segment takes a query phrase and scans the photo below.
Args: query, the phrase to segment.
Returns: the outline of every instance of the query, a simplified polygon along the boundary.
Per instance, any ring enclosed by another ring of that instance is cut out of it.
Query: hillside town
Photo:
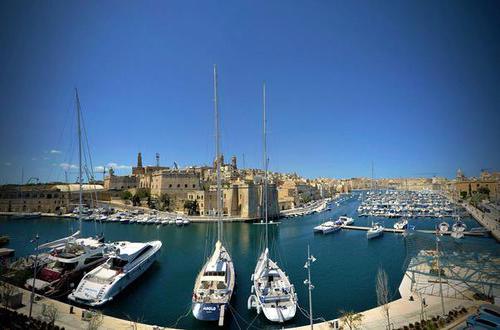
[[[209,216],[214,214],[216,207],[216,160],[209,166],[191,166],[183,168],[160,166],[158,153],[155,165],[144,165],[142,155],[139,151],[136,162],[129,175],[117,175],[111,167],[102,181],[95,180],[83,185],[83,200],[86,205],[91,206],[98,202],[105,202],[115,206],[140,206],[153,209],[197,216]],[[364,177],[340,179],[328,178],[304,178],[295,173],[269,172],[268,192],[269,206],[268,211],[270,217],[279,217],[281,212],[301,207],[313,201],[329,198],[355,190],[375,189],[420,191],[425,190],[442,192],[455,199],[488,200],[499,203],[500,172],[482,172],[479,177],[468,177],[459,169],[454,180],[441,177],[423,178],[368,178]],[[79,184],[56,182],[19,185],[0,185],[0,212],[37,212],[63,214],[71,211],[78,204]],[[258,219],[262,216],[263,192],[263,171],[259,169],[239,168],[236,155],[228,162],[220,155],[223,198],[223,212],[225,216],[242,219]]]

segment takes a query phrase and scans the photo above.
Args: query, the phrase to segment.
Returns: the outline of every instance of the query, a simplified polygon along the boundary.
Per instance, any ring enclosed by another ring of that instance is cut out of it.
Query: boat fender
[[[254,296],[252,295],[248,298],[247,305],[247,309],[249,309],[249,311],[252,307],[252,301]]]
[[[256,309],[258,315],[259,313],[260,315],[261,311],[262,308],[260,304],[257,304]]]
[[[254,294],[255,292],[255,288],[252,284],[251,291],[251,293]]]

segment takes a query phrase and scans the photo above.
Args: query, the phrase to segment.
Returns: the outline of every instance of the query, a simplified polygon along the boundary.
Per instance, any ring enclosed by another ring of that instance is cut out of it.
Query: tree
[[[164,211],[167,210],[167,212],[170,208],[170,197],[168,194],[164,193],[165,194],[161,194],[160,199],[160,204],[159,206],[160,210]]]
[[[52,304],[43,304],[41,313],[44,319],[50,324],[54,324],[58,316],[59,312],[56,307]]]
[[[133,206],[140,206],[141,202],[141,199],[137,193],[132,197],[132,200]]]
[[[92,317],[90,319],[88,325],[88,330],[96,330],[102,325],[103,321],[103,317],[102,312],[98,311],[93,311]]]
[[[187,210],[189,215],[194,215],[198,213],[198,204],[196,200],[190,201],[192,200],[186,200],[184,204],[184,209]]]
[[[360,313],[356,313],[352,311],[346,311],[340,310],[341,315],[340,319],[343,324],[349,327],[350,330],[352,330],[356,329],[361,325],[362,319],[364,315]]]
[[[464,201],[467,197],[467,192],[465,191],[461,191],[460,193],[461,199],[464,199]]]
[[[476,207],[484,200],[488,199],[488,195],[478,192],[477,192],[473,194],[471,198],[470,203]]]
[[[150,197],[150,192],[145,188],[141,188],[137,189],[136,193],[139,197],[139,198],[143,199],[142,198]]]
[[[126,190],[121,193],[121,198],[124,200],[130,200],[132,197],[132,195],[130,191]]]
[[[382,307],[383,314],[384,314],[387,320],[387,329],[390,329],[389,298],[389,291],[387,275],[385,271],[381,268],[379,268],[377,273],[376,284],[377,304]]]
[[[490,193],[490,189],[487,187],[482,187],[482,186],[477,189],[477,191],[478,193],[489,196]]]

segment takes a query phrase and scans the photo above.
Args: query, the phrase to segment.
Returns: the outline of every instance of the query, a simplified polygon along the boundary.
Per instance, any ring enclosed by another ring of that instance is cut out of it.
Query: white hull
[[[146,271],[154,262],[157,258],[162,245],[161,241],[153,241],[148,243],[153,247],[143,255],[139,261],[131,263],[131,267],[125,271],[112,270],[106,267],[106,264],[100,266],[87,274],[81,281],[74,292],[69,295],[67,299],[90,306],[100,306],[110,301]]]
[[[294,286],[290,283],[289,279],[277,264],[268,257],[268,250],[266,249],[260,256],[252,278],[253,284],[252,291],[255,295],[250,296],[248,302],[248,308],[255,308],[258,314],[262,311],[267,319],[272,322],[282,323],[291,319],[295,316],[297,307],[297,296],[295,292]]]
[[[193,316],[197,319],[203,321],[216,321],[221,313],[221,309],[226,307],[230,302],[234,291],[235,281],[235,274],[233,262],[229,254],[221,242],[218,241],[212,255],[203,267],[197,277],[193,291],[192,306]]]

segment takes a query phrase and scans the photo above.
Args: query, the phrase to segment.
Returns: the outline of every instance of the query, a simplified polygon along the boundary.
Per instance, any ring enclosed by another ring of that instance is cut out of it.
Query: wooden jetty
[[[368,231],[371,227],[357,226],[343,225],[341,229],[348,229],[353,230]],[[464,234],[466,236],[486,237],[489,236],[484,234],[486,233],[479,232],[475,232],[465,231]],[[404,233],[405,230],[400,229],[388,228],[384,228],[384,232],[394,233],[396,234],[400,234]],[[437,232],[434,230],[415,230],[415,232],[417,232],[429,234],[434,234]],[[451,235],[452,231],[447,231],[449,232],[443,232],[440,234],[447,235]]]

